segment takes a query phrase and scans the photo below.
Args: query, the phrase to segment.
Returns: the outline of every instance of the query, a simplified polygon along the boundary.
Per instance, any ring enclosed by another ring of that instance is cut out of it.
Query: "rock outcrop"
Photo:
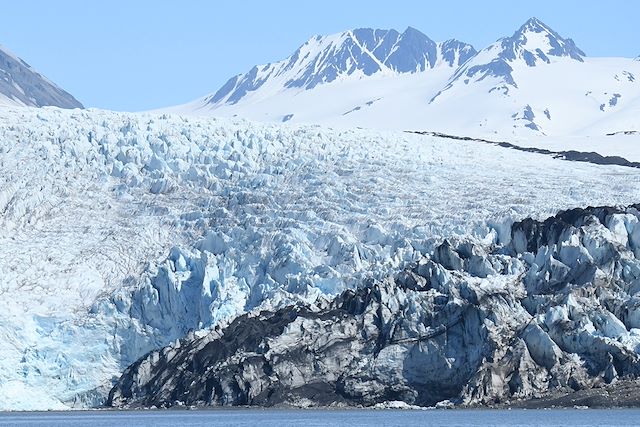
[[[293,306],[273,312],[250,313],[237,318],[224,329],[191,335],[168,347],[150,353],[128,368],[110,393],[108,405],[120,407],[190,405],[287,405],[308,406],[331,405],[373,405],[387,401],[402,401],[412,405],[431,406],[443,401],[464,405],[487,404],[585,390],[640,376],[640,205],[623,208],[605,207],[567,210],[542,222],[529,219],[513,224],[509,240],[490,244],[465,239],[444,241],[432,254],[398,273],[395,277],[363,284],[360,288],[343,292],[333,300]]]

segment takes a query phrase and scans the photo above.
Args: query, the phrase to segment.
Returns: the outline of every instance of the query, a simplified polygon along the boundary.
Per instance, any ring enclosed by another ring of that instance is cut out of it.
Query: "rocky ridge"
[[[441,65],[451,68],[459,66],[476,54],[476,50],[469,44],[453,39],[439,43],[435,42],[418,30],[409,27],[402,33],[395,30],[360,28],[329,36],[315,36],[303,44],[289,57],[281,61],[253,67],[249,72],[232,77],[214,94],[205,98],[204,103],[209,105],[236,104],[252,93],[271,85],[277,90],[292,89],[311,90],[317,86],[352,76],[359,78],[379,73],[400,74],[423,72]]]
[[[30,65],[0,45],[0,105],[7,103],[16,106],[30,106],[34,107],[53,106],[70,109],[77,108],[83,108],[83,105],[70,94],[33,69]]]
[[[444,402],[464,405],[495,404],[514,399],[527,399],[591,389],[640,376],[640,342],[640,204],[624,208],[604,207],[567,210],[543,221],[529,219],[512,224],[510,234],[492,245],[464,238],[443,241],[433,252],[389,279],[364,283],[360,288],[344,292],[334,299],[239,316],[225,328],[189,336],[163,349],[149,353],[126,370],[109,395],[108,405],[119,407],[190,405],[217,406],[255,405],[268,406],[373,405],[389,401],[402,401],[412,405],[429,406]]]

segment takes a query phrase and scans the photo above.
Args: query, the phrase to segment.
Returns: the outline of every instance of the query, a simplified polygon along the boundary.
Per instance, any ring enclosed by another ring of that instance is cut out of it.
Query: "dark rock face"
[[[568,210],[541,222],[528,219],[512,225],[510,242],[489,245],[471,241],[445,241],[434,253],[386,280],[364,284],[360,289],[346,291],[332,301],[241,316],[224,329],[186,338],[172,346],[148,354],[127,369],[109,395],[109,406],[170,406],[178,402],[191,405],[371,405],[386,401],[398,401],[419,405],[432,405],[444,400],[467,405],[500,403],[508,399],[538,398],[597,387],[640,375],[640,204],[626,208],[605,207]]]
[[[47,79],[33,70],[28,64],[16,57],[0,49],[0,93],[7,97],[27,106],[33,106],[37,107],[48,106],[55,106],[63,108],[83,108],[82,104],[71,95],[58,87],[52,83]]]
[[[620,408],[636,408],[640,407],[640,381],[636,380],[620,380],[602,387],[578,390],[563,394],[555,393],[536,399],[532,399],[516,402],[511,402],[509,406],[529,408],[569,407],[567,408],[580,407],[599,408],[608,409],[613,407]]]

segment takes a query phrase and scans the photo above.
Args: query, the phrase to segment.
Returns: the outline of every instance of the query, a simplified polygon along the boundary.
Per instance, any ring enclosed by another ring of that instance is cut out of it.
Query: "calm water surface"
[[[405,411],[389,410],[209,410],[187,411],[142,411],[124,412],[106,411],[59,413],[0,413],[0,425],[5,426],[53,427],[80,426],[100,427],[115,426],[121,427],[130,426],[158,427],[173,426],[185,426],[194,427],[207,426],[244,427],[271,426],[275,427],[292,426],[443,426],[451,427],[464,426],[632,426],[640,426],[640,410],[614,410],[448,410]]]

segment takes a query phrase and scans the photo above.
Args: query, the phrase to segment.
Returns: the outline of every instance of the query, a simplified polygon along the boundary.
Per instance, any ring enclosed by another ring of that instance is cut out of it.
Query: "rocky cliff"
[[[108,405],[120,407],[190,405],[371,405],[387,401],[400,401],[425,407],[444,401],[462,405],[489,404],[599,387],[624,378],[637,378],[640,373],[640,220],[640,204],[624,208],[606,207],[568,210],[544,221],[526,220],[514,224],[504,241],[490,244],[466,239],[445,240],[433,253],[388,279],[363,283],[360,288],[343,292],[333,300],[289,307],[273,312],[250,313],[235,319],[225,328],[189,336],[166,348],[148,354],[127,369],[110,393]]]

